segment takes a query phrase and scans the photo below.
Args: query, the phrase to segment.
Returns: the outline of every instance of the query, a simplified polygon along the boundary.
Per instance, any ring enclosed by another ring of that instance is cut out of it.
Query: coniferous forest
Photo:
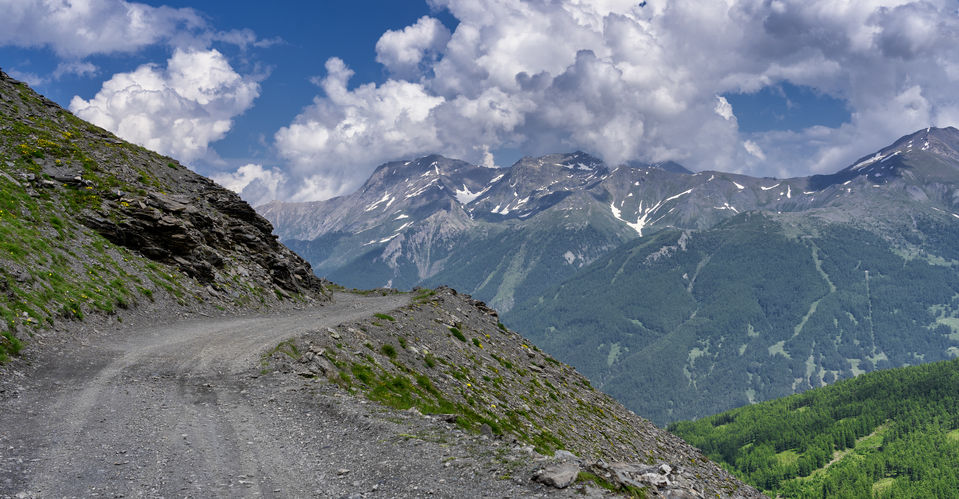
[[[916,366],[878,371],[792,396],[736,409],[695,421],[681,421],[668,426],[670,430],[704,451],[708,456],[732,470],[745,481],[769,493],[789,497],[881,497],[886,498],[959,497],[959,359]]]

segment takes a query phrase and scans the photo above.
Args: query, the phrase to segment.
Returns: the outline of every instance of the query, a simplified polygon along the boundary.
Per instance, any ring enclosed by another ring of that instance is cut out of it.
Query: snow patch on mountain
[[[408,199],[419,195],[426,191],[430,187],[439,181],[439,178],[434,178],[428,183],[415,191],[408,193],[405,197]],[[442,188],[442,186],[439,187]]]
[[[642,236],[642,231],[646,226],[651,224],[666,216],[664,215],[658,219],[650,221],[650,216],[657,212],[664,204],[688,194],[693,190],[693,188],[662,200],[644,210],[644,202],[641,200],[638,209],[637,221],[633,223],[623,219],[621,209],[615,207],[615,201],[609,205],[614,218],[618,219],[637,232],[639,236]]]
[[[389,207],[395,199],[389,193],[385,193],[383,197],[379,200],[371,204],[363,211],[367,212],[371,211],[377,208],[377,207],[385,202],[386,204],[385,208]]]
[[[738,214],[739,210],[732,206],[727,202],[723,202],[723,206],[718,206],[714,207],[714,209],[719,210],[729,210],[733,212]]]
[[[457,200],[462,204],[467,204],[471,202],[489,190],[489,187],[474,193],[463,183],[463,190],[455,190],[454,193]]]

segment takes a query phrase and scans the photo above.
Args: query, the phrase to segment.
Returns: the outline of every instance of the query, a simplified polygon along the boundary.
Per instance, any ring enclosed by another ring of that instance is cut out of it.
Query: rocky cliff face
[[[271,225],[235,194],[198,175],[173,160],[121,140],[107,132],[81,120],[0,71],[0,238],[4,247],[0,259],[0,311],[10,338],[37,330],[40,324],[79,318],[92,310],[112,315],[120,310],[170,300],[181,306],[215,306],[221,308],[273,302],[291,298],[303,300],[327,299],[322,280],[315,277],[309,264],[276,241]]]

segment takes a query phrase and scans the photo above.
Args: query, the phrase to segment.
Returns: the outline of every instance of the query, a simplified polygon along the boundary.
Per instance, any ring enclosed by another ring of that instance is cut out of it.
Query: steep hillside
[[[228,308],[272,304],[286,300],[326,300],[322,281],[314,276],[309,264],[277,242],[270,225],[235,194],[188,170],[177,162],[126,142],[99,128],[82,121],[0,71],[0,315],[3,319],[0,360],[19,350],[32,335],[92,314],[112,320],[128,309],[162,311],[169,305],[184,308]]]
[[[628,243],[550,291],[514,309],[504,320],[528,334],[546,350],[578,367],[599,386],[637,412],[660,423],[704,415],[758,401],[779,397],[876,369],[947,359],[959,354],[959,336],[954,328],[958,307],[959,275],[954,269],[953,244],[959,240],[959,227],[950,216],[931,211],[912,214],[917,225],[935,229],[912,235],[950,243],[903,247],[870,231],[849,224],[756,213],[743,214],[706,231],[666,231]],[[643,386],[668,384],[672,390],[650,394]]]
[[[562,364],[498,322],[497,313],[483,304],[447,288],[416,290],[411,305],[370,319],[317,330],[281,344],[263,361],[266,368],[303,376],[305,385],[331,383],[397,410],[412,410],[450,428],[488,436],[500,450],[495,473],[525,481],[531,462],[544,483],[553,483],[565,468],[567,480],[629,492],[642,488],[650,497],[684,493],[686,497],[758,497],[757,492],[743,486],[689,445],[630,412],[608,396],[592,388],[588,380],[567,365]]]
[[[959,454],[959,359],[920,366],[874,372],[824,388],[711,416],[695,422],[681,422],[671,425],[670,429],[704,450],[710,457],[727,465],[746,481],[773,494],[792,497],[959,497],[959,471],[955,466]]]

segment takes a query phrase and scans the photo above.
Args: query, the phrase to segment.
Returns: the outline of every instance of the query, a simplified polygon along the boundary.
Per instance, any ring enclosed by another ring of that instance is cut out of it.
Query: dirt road
[[[441,496],[514,496],[535,493],[523,481],[496,480],[468,465],[473,457],[441,436],[424,436],[432,431],[420,415],[388,414],[374,404],[346,395],[334,386],[273,374],[260,375],[258,364],[263,352],[284,339],[314,329],[337,325],[406,305],[408,296],[365,297],[341,293],[333,304],[279,315],[189,321],[132,330],[124,329],[93,339],[89,345],[45,361],[18,397],[4,401],[0,411],[0,496],[39,497],[141,496],[156,497],[311,497],[413,496],[435,494]],[[420,428],[418,436],[405,433]]]

